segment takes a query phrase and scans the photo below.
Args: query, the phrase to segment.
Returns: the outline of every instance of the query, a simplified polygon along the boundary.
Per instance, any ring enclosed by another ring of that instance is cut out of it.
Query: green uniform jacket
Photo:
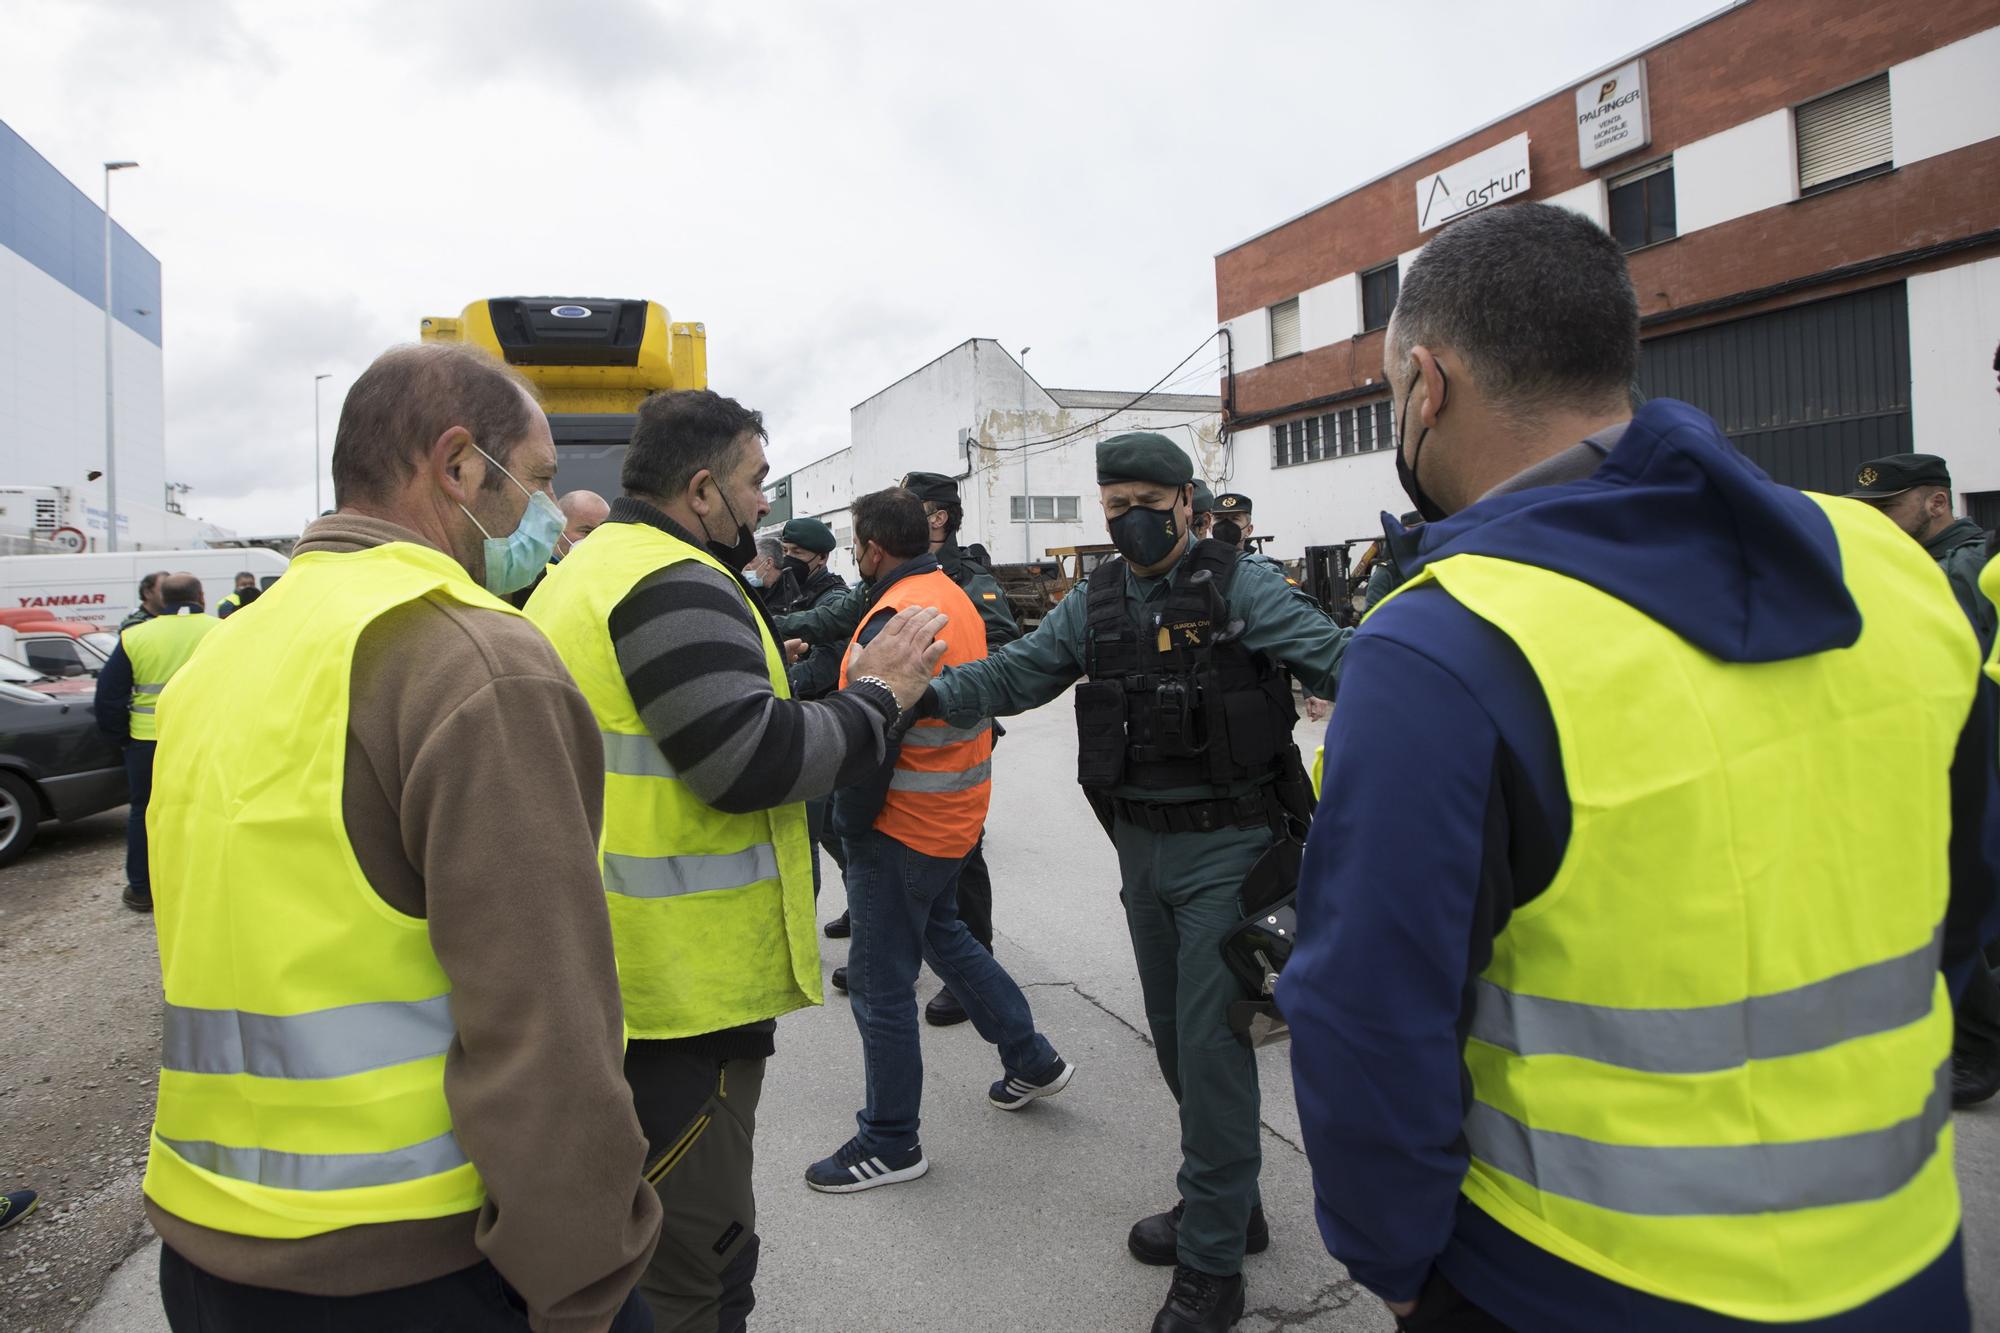
[[[1995,638],[1996,614],[1994,606],[1985,599],[1978,586],[1979,577],[1987,561],[1987,532],[1971,519],[1960,517],[1925,545],[1925,550],[1942,568],[1961,607],[1973,625],[1983,653],[1990,652]]]
[[[775,626],[784,638],[800,638],[810,644],[844,648],[860,625],[870,600],[869,584],[859,583],[837,598],[815,602],[811,608],[773,617]],[[964,590],[980,612],[985,626],[989,651],[1020,638],[1020,630],[1012,615],[1004,591],[984,566],[967,556],[955,542],[948,542],[936,553],[943,570]]]
[[[1079,582],[1033,632],[994,653],[983,661],[946,669],[934,683],[943,717],[953,726],[971,726],[980,718],[1013,716],[1053,701],[1084,675],[1087,653],[1087,581]],[[1226,599],[1232,620],[1243,621],[1242,645],[1284,663],[1311,693],[1328,699],[1334,695],[1342,659],[1353,630],[1340,627],[1266,562],[1245,560],[1238,568]],[[1127,610],[1135,624],[1145,625],[1167,595],[1179,561],[1164,574],[1141,579],[1126,569],[1124,587]],[[1205,788],[1179,793],[1120,786],[1112,794],[1133,799],[1166,800],[1237,794]]]
[[[843,646],[840,642],[815,645],[807,656],[789,668],[788,677],[793,697],[804,700],[821,699],[837,687]],[[812,576],[795,605],[802,612],[845,601],[852,592],[841,577],[823,568]],[[781,623],[784,617],[775,617]]]

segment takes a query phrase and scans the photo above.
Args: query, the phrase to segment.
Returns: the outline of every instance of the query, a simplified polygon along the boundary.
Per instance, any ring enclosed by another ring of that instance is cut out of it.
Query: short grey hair
[[[1611,396],[1627,397],[1635,380],[1639,354],[1637,302],[1624,256],[1606,231],[1578,213],[1551,204],[1529,202],[1490,208],[1449,224],[1421,250],[1401,284],[1390,332],[1391,363],[1404,362],[1415,345],[1456,353],[1482,391],[1497,407],[1527,410],[1560,403],[1594,404]]]
[[[770,560],[773,564],[782,565],[784,555],[781,542],[777,538],[769,537],[758,538],[756,545],[760,555]]]

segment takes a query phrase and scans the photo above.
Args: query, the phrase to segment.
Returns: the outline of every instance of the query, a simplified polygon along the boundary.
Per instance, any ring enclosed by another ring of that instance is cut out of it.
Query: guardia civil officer
[[[780,536],[785,573],[798,590],[796,610],[809,610],[843,598],[847,590],[846,581],[826,564],[837,543],[833,533],[822,521],[807,516],[786,521]],[[842,653],[838,645],[813,646],[805,657],[789,666],[788,675],[794,699],[818,700],[837,689]],[[817,848],[825,850],[844,873],[846,861],[842,842],[828,827],[829,796],[806,801],[809,827]],[[822,879],[817,853],[813,860],[813,887],[817,899]]]
[[[1921,550],[1865,505],[1773,484],[1697,409],[1662,397],[1632,411],[1640,318],[1624,255],[1601,227],[1564,208],[1525,202],[1461,218],[1429,241],[1406,275],[1385,343],[1385,370],[1398,405],[1398,472],[1426,524],[1403,586],[1372,609],[1350,647],[1324,758],[1329,799],[1314,820],[1298,884],[1298,942],[1276,990],[1293,1035],[1294,1087],[1327,1247],[1411,1329],[1751,1333],[1969,1328],[1950,1113],[1951,984],[1979,961],[1978,927],[1994,896],[1994,718],[1979,698],[1975,635]]]
[[[1265,554],[1255,542],[1254,506],[1250,497],[1240,493],[1224,493],[1215,497],[1213,536],[1237,547],[1248,561],[1264,565],[1279,573],[1293,588],[1298,586],[1279,561]]]
[[[1214,517],[1215,494],[1206,482],[1197,476],[1193,482],[1193,512],[1190,529],[1192,536],[1198,541],[1208,538],[1211,534]]]
[[[957,543],[963,512],[956,481],[942,474],[913,472],[900,483],[923,502],[929,528],[930,549],[945,574],[963,590],[982,618],[989,652],[1021,636],[1004,591],[983,562]],[[844,645],[859,626],[872,592],[864,581],[844,597],[805,614],[775,617],[780,632],[816,645]],[[992,951],[992,891],[982,835],[961,867],[957,891],[960,916],[982,948]],[[941,989],[925,1007],[925,1020],[933,1026],[947,1026],[966,1021],[967,1013],[948,987]],[[829,937],[840,938],[849,934],[849,919],[845,912],[825,928]],[[836,968],[831,979],[836,988],[846,989],[846,969]],[[995,726],[995,740],[1005,731]]]
[[[1978,587],[1986,563],[1987,533],[1972,519],[1953,516],[1951,477],[1945,460],[1934,455],[1907,453],[1870,460],[1860,465],[1848,496],[1876,506],[1925,551],[1945,574],[1956,598],[1979,637],[1983,652],[1991,652],[1995,635],[1995,608]],[[1974,969],[1956,1007],[1953,1058],[1953,1101],[1958,1108],[1989,1100],[2000,1091],[2000,985],[1987,968]]]
[[[1256,1183],[1261,1162],[1257,1073],[1253,1052],[1231,1033],[1226,1011],[1242,994],[1220,958],[1219,943],[1241,919],[1237,893],[1248,869],[1299,813],[1304,777],[1290,736],[1296,718],[1285,668],[1316,693],[1331,696],[1348,634],[1267,566],[1243,560],[1227,542],[1189,540],[1194,472],[1189,457],[1162,434],[1143,432],[1115,436],[1097,447],[1100,499],[1119,558],[1107,560],[1069,593],[1033,633],[979,662],[945,671],[918,710],[964,727],[985,716],[1014,715],[1052,701],[1078,681],[1079,780],[1107,820],[1119,857],[1125,907],[1150,1027],[1164,1079],[1179,1104],[1182,1138],[1178,1204],[1133,1226],[1127,1246],[1141,1262],[1176,1266],[1168,1297],[1152,1326],[1159,1333],[1226,1330],[1244,1310],[1243,1255],[1269,1245]]]

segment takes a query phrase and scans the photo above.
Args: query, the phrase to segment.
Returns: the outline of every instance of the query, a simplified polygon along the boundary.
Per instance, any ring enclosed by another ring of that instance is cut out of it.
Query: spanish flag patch
[[[989,592],[987,593],[982,593],[982,599],[988,601],[993,601],[997,600],[998,594]]]

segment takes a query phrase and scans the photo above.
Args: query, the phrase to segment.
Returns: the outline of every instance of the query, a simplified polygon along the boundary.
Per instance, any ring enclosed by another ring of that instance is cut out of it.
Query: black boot
[[[1152,1324],[1152,1333],[1226,1333],[1241,1319],[1245,1306],[1245,1285],[1241,1274],[1224,1277],[1209,1274],[1178,1264],[1167,1299]]]
[[[848,938],[851,933],[850,913],[844,910],[840,916],[826,923],[822,930],[826,938]]]
[[[845,965],[834,968],[830,978],[833,988],[844,994],[848,992],[847,969]]]
[[[2000,1069],[1990,1061],[1973,1059],[1955,1052],[1952,1058],[1952,1104],[1955,1109],[1962,1109],[1985,1102],[2000,1092]]]
[[[967,1021],[968,1014],[949,988],[941,988],[926,1006],[924,1013],[925,1021],[933,1026],[950,1026]]]
[[[1134,1258],[1145,1264],[1156,1266],[1171,1266],[1177,1263],[1177,1232],[1185,1207],[1184,1202],[1177,1202],[1171,1211],[1149,1216],[1134,1224],[1128,1236],[1128,1248]],[[1261,1204],[1253,1206],[1246,1229],[1245,1253],[1250,1254],[1263,1253],[1270,1245],[1269,1227]]]

